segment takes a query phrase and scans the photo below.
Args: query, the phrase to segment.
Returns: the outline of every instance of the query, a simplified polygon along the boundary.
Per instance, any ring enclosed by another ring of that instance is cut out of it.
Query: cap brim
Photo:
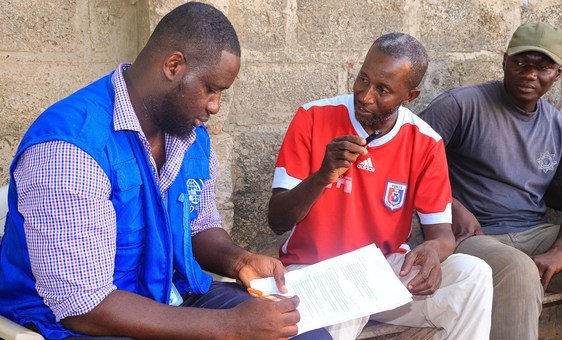
[[[507,55],[510,56],[525,52],[532,51],[539,52],[544,54],[551,58],[556,64],[561,65],[562,65],[562,58],[543,48],[535,46],[519,46],[517,47],[513,47],[508,49],[507,51]]]

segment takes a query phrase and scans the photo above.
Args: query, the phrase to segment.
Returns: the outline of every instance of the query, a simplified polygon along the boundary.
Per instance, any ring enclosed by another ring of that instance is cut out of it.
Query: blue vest
[[[37,293],[29,259],[23,226],[23,218],[17,208],[17,189],[14,182],[13,173],[19,157],[29,146],[46,141],[61,140],[74,144],[86,152],[96,160],[111,182],[111,201],[116,212],[117,232],[114,283],[119,289],[135,293],[165,304],[169,302],[172,281],[181,293],[207,293],[212,279],[203,272],[192,254],[190,221],[197,217],[199,200],[203,180],[210,178],[209,168],[210,144],[208,133],[204,127],[196,127],[196,140],[186,153],[179,174],[163,199],[160,193],[147,156],[136,131],[113,131],[114,90],[110,74],[93,83],[50,107],[34,122],[23,138],[10,169],[11,178],[8,196],[9,211],[5,228],[5,233],[0,245],[0,314],[20,324],[34,323],[47,338],[60,338],[75,335],[56,321],[54,315]]]

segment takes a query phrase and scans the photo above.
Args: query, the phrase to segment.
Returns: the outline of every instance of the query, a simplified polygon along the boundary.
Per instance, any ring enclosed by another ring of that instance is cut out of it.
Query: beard
[[[181,82],[176,89],[166,94],[159,107],[158,108],[150,96],[148,100],[151,118],[158,127],[164,132],[170,135],[182,138],[189,136],[193,130],[194,124],[186,120],[184,116],[182,116],[180,108],[178,104],[179,93],[183,90],[183,85]]]
[[[364,126],[376,126],[384,122],[389,120],[397,113],[400,106],[401,105],[397,105],[393,110],[386,111],[388,112],[383,112],[382,114],[372,115],[370,117],[358,116],[356,114],[356,118],[359,123]]]

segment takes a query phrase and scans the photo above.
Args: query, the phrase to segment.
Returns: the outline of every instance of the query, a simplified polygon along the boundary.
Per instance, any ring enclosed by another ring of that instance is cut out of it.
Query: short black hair
[[[413,67],[408,78],[408,83],[411,89],[418,87],[422,80],[428,66],[428,56],[426,51],[422,44],[414,37],[405,33],[395,32],[381,36],[375,40],[372,46],[377,48],[381,52],[395,59],[407,58]]]
[[[183,52],[189,65],[216,65],[220,60],[222,51],[226,51],[238,56],[241,55],[240,44],[235,29],[229,20],[222,12],[210,5],[198,2],[189,2],[177,7],[162,18],[154,30],[147,45],[154,49],[169,48]]]

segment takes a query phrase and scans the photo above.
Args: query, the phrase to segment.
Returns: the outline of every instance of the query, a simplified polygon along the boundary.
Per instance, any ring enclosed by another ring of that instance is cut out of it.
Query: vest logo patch
[[[372,163],[372,162],[371,158],[368,158],[366,159],[358,164],[357,163],[357,168],[368,171],[373,172],[375,171],[375,169]]]
[[[550,154],[550,153],[546,151],[542,153],[541,153],[540,157],[536,160],[538,163],[538,169],[544,171],[542,172],[546,173],[549,171],[555,171],[555,167],[558,163],[555,159],[555,154]]]
[[[407,185],[402,183],[387,181],[386,186],[384,197],[384,203],[386,207],[393,211],[401,208],[403,205],[407,188]]]
[[[196,210],[198,210],[198,206],[200,202],[200,195],[202,190],[203,184],[203,180],[199,179],[188,179],[186,183],[188,196],[188,199],[190,203],[190,213],[191,213]]]

